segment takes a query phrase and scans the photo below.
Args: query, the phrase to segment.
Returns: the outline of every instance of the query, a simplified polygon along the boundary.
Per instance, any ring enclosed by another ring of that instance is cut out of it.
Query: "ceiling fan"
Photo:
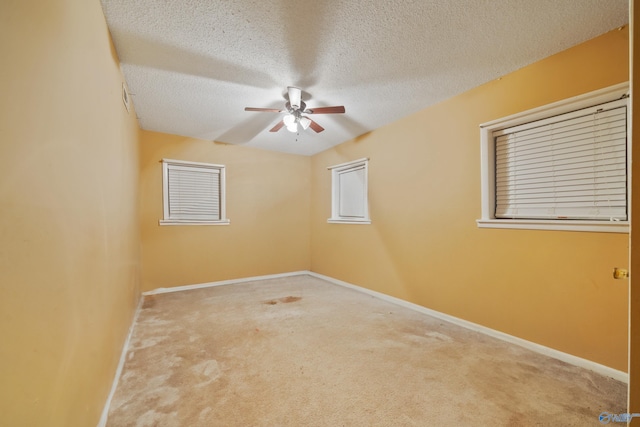
[[[282,113],[286,113],[283,119],[276,124],[269,132],[278,132],[284,125],[291,132],[298,132],[300,126],[304,130],[310,127],[317,133],[321,132],[325,129],[305,114],[332,114],[345,113],[344,106],[321,107],[308,109],[305,102],[301,100],[301,88],[289,86],[288,88],[288,100],[285,105],[285,109],[274,109],[266,108],[246,107],[245,111],[269,112]]]

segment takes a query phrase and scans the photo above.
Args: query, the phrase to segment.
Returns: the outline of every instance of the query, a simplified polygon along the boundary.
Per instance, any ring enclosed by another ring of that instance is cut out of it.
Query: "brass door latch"
[[[613,270],[613,278],[616,279],[624,279],[629,278],[629,273],[627,269],[623,269],[615,267]]]

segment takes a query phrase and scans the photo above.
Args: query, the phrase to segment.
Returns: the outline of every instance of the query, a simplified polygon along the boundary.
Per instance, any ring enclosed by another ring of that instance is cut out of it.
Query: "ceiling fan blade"
[[[280,130],[285,124],[283,120],[282,120],[278,122],[274,127],[270,129],[270,132],[276,132]]]
[[[310,122],[309,127],[315,131],[317,133],[319,133],[323,131],[325,129],[316,122],[310,119],[309,118]]]
[[[320,107],[308,109],[303,113],[312,114],[330,114],[345,113],[345,107],[343,106],[334,106],[330,107]]]
[[[247,107],[245,107],[244,111],[248,111],[267,112],[275,112],[277,113],[282,112],[285,110],[267,108]]]
[[[301,89],[294,87],[290,86],[289,88],[288,86],[288,92],[289,102],[292,108],[292,109],[296,110],[300,109],[301,103]]]

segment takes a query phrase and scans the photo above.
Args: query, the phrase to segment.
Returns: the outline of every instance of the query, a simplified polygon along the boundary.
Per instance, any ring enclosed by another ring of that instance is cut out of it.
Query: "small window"
[[[480,227],[549,229],[593,231],[628,232],[628,182],[627,171],[628,85],[620,85],[483,125],[482,124],[483,218],[477,222]]]
[[[161,225],[206,225],[229,224],[225,211],[225,167],[220,165],[163,159],[163,191],[164,219],[159,221]]]
[[[370,224],[368,209],[368,199],[367,195],[368,189],[368,159],[362,159],[330,167],[332,174],[332,214],[328,222],[333,223],[341,223]]]

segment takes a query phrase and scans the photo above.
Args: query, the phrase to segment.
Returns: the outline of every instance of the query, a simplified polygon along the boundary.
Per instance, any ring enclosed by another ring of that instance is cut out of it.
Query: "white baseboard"
[[[457,325],[522,347],[533,351],[562,361],[572,365],[587,369],[602,375],[607,376],[622,382],[628,383],[629,377],[627,373],[612,368],[589,360],[585,359],[520,338],[471,322],[449,315],[394,297],[375,291],[371,290],[320,274],[312,272],[306,273],[307,274],[341,286],[356,290],[403,307],[417,311]]]
[[[142,296],[175,292],[211,287],[243,283],[254,281],[279,278],[310,274],[310,272],[305,270],[306,271],[302,271],[283,273],[235,279],[198,284],[178,286],[169,288],[159,288],[149,291],[143,292]]]
[[[136,308],[126,339],[123,345],[117,369],[113,380],[111,389],[105,404],[97,427],[105,427],[107,422],[108,414],[113,397],[117,388],[118,383],[126,360],[126,356],[134,329],[139,313],[140,313],[144,298],[141,297]]]

